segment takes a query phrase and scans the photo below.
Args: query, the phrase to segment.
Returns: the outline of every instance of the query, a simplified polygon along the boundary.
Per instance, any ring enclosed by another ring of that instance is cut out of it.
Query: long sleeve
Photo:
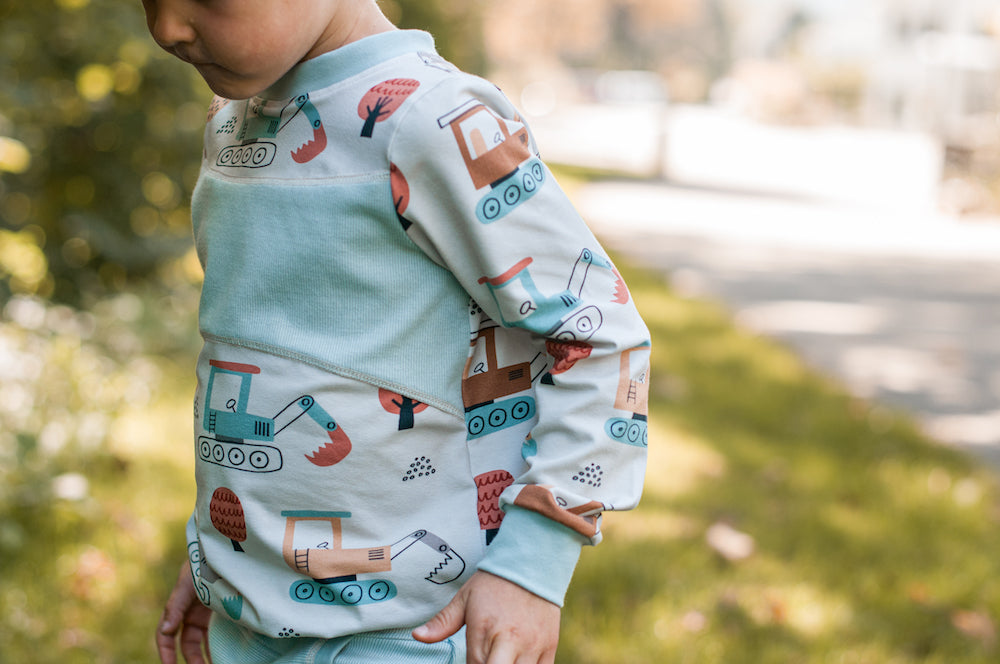
[[[645,466],[650,341],[648,333],[617,270],[537,154],[530,132],[506,98],[497,89],[478,78],[455,74],[430,89],[401,118],[390,146],[392,192],[400,222],[416,245],[452,273],[482,311],[479,328],[472,330],[473,347],[492,344],[497,333],[508,332],[539,348],[542,369],[531,373],[537,423],[521,447],[527,470],[507,484],[499,498],[505,520],[479,568],[503,576],[556,603],[560,604],[582,544],[597,544],[601,540],[600,520],[603,511],[631,509],[639,501]],[[476,371],[481,365],[484,375],[496,369],[487,361],[471,363],[462,388],[470,432],[491,424],[473,421],[468,412],[480,401]]]

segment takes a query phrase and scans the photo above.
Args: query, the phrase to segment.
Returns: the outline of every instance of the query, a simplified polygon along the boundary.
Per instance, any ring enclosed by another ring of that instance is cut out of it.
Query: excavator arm
[[[330,440],[311,455],[306,455],[311,462],[320,466],[330,466],[342,460],[349,452],[351,448],[351,443],[347,435],[331,416],[309,395],[303,395],[289,404],[276,414],[274,418],[276,436],[304,415],[308,415],[316,424],[326,432]]]

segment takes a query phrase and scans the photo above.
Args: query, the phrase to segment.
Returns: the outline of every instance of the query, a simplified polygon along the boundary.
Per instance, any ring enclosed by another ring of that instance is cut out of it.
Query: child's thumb
[[[446,639],[459,631],[464,624],[465,612],[465,594],[460,592],[450,603],[424,624],[414,629],[412,635],[416,640],[427,643],[437,642]]]

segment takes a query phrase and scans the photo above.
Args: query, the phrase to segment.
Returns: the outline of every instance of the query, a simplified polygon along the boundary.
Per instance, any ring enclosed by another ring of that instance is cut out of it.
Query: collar
[[[416,30],[394,30],[369,36],[300,63],[257,97],[261,100],[279,100],[288,99],[301,93],[320,89],[350,78],[373,66],[407,53],[422,51],[435,52],[433,37],[427,32]]]

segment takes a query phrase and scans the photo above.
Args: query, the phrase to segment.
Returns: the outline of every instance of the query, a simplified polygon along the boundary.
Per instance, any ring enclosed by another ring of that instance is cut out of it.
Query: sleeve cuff
[[[487,549],[484,559],[479,563],[478,568],[512,582],[557,605],[562,605],[584,542],[581,536],[570,529],[536,512],[508,504],[499,532]]]

